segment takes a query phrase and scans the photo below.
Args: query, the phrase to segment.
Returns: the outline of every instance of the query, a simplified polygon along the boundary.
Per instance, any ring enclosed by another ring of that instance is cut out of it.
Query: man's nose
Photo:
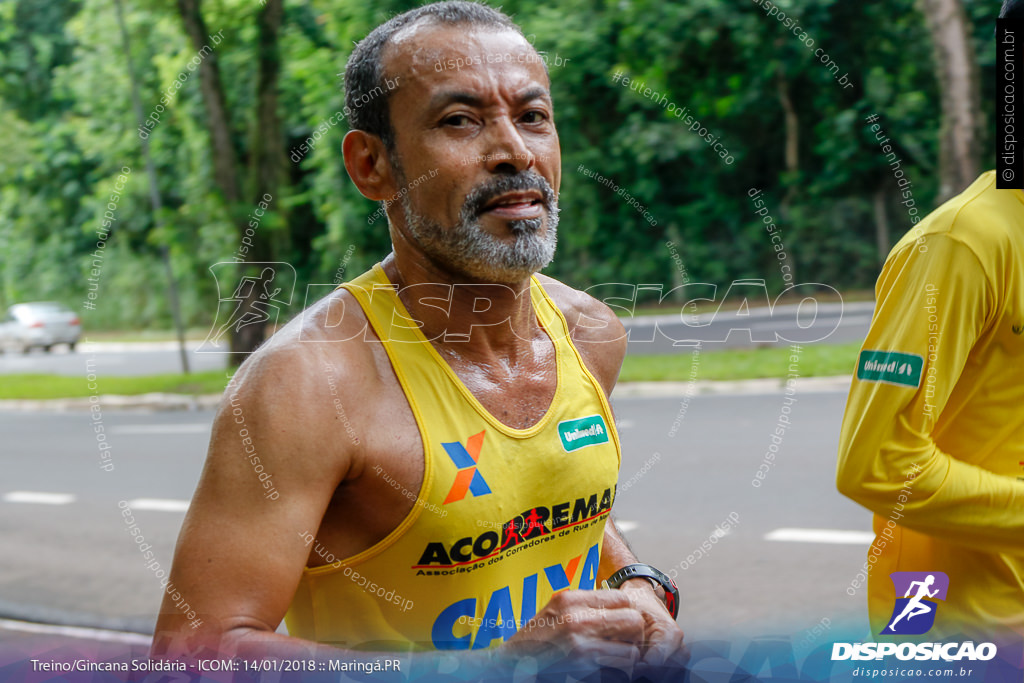
[[[493,142],[488,153],[485,157],[488,170],[494,173],[516,173],[534,168],[536,161],[536,157],[518,129],[510,119],[503,117],[491,123],[492,129],[491,133]]]

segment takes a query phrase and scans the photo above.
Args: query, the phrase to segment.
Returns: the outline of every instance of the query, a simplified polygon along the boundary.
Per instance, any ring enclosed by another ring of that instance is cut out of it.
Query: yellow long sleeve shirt
[[[938,610],[932,636],[959,633],[1024,632],[1024,191],[995,189],[995,172],[989,171],[918,224],[892,249],[876,285],[876,308],[851,387],[841,433],[837,479],[839,491],[873,511],[876,538],[869,552],[868,604],[874,634],[880,633],[894,608],[894,588],[888,574],[898,571],[944,571],[949,577],[948,597]]]

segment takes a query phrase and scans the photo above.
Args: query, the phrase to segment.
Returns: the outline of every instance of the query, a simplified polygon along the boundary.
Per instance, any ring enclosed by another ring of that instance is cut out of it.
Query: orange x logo
[[[475,466],[478,462],[486,430],[468,438],[465,447],[461,442],[442,443],[443,447],[456,466],[459,470],[448,494],[443,504],[462,500],[470,490],[474,496],[480,496],[491,493],[491,490]]]

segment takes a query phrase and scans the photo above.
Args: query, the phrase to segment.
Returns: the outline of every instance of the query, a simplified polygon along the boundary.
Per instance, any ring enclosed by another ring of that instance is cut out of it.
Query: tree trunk
[[[201,0],[178,0],[178,6],[185,28],[195,50],[204,56],[198,68],[200,79],[200,88],[208,119],[207,126],[210,137],[215,182],[222,193],[235,222],[240,224],[238,206],[242,199],[239,180],[237,156],[232,140],[230,118],[220,74],[217,50],[212,46],[213,36],[207,36],[207,28],[200,9]]]
[[[777,93],[783,110],[785,125],[785,140],[784,157],[786,172],[795,176],[799,171],[799,119],[791,97],[789,93],[789,85],[781,64],[777,76]]]
[[[780,60],[777,73],[777,93],[784,116],[785,128],[784,159],[786,172],[784,178],[785,191],[780,201],[779,210],[779,225],[790,224],[792,215],[790,209],[800,187],[800,170],[799,147],[800,121],[792,98],[789,92],[790,85],[785,73],[783,64]],[[789,273],[794,279],[790,282],[799,282],[795,278],[795,271],[796,265],[793,259],[787,264],[791,267]]]
[[[256,106],[256,117],[250,138],[249,172],[253,191],[251,199],[254,205],[268,194],[271,202],[277,202],[281,181],[288,163],[284,134],[278,111],[278,86],[281,64],[278,36],[283,16],[283,0],[268,0],[258,15]],[[273,248],[273,231],[269,231],[261,224],[261,233],[255,241],[254,260],[269,261],[279,250]],[[275,213],[281,214],[281,207],[279,203],[272,206]]]
[[[287,158],[283,132],[278,111],[278,84],[281,66],[278,36],[283,16],[283,0],[268,0],[258,14],[256,116],[251,129],[249,156],[249,171],[252,207],[265,200],[275,213],[280,213],[280,202],[276,204]],[[232,336],[232,360],[239,360],[256,349],[266,338],[268,318],[237,329]],[[265,214],[252,238],[253,246],[249,260],[256,262],[274,261],[273,231],[268,228],[268,215]],[[271,282],[261,280],[261,286],[251,288],[244,305],[250,309],[260,303],[258,295],[272,290]],[[256,269],[260,269],[260,276],[267,272],[263,267],[240,265],[240,276],[255,274]]]
[[[200,9],[201,0],[178,0],[178,7],[193,48],[205,56],[199,68],[201,91],[207,114],[215,183],[223,195],[232,220],[236,224],[240,243],[249,225],[248,213],[268,194],[273,202],[278,194],[286,157],[281,123],[277,113],[280,58],[278,35],[283,17],[283,0],[268,0],[258,13],[257,80],[256,115],[251,129],[249,163],[249,202],[242,188],[240,164],[233,144],[230,113],[227,107],[216,50],[203,49],[220,41],[208,34]],[[236,366],[265,340],[268,320],[262,314],[263,299],[259,295],[271,290],[272,281],[267,280],[263,266],[252,266],[242,263],[237,270],[238,283],[248,276],[258,282],[260,286],[250,286],[238,301],[240,313],[251,312],[255,320],[231,328],[230,363]],[[255,263],[273,261],[274,253],[267,230],[256,228],[250,238],[252,245],[246,260]],[[267,220],[264,214],[261,224]]]
[[[936,76],[941,90],[942,120],[940,136],[940,181],[938,201],[944,201],[959,192],[976,179],[980,172],[980,95],[979,70],[970,37],[970,30],[962,0],[919,0],[932,37],[935,59]]]
[[[185,330],[181,315],[176,281],[171,260],[169,247],[165,241],[161,241],[159,248],[162,260],[168,280],[168,298],[179,347],[179,353],[183,374],[189,375],[190,371],[185,339]],[[133,65],[130,40],[124,17],[122,0],[114,0],[115,8],[129,79],[132,104],[138,127],[142,129],[145,118],[141,101],[139,82]],[[154,221],[158,228],[163,228],[162,211],[163,206],[155,166],[151,154],[148,135],[141,138],[141,147],[148,179],[150,199]]]

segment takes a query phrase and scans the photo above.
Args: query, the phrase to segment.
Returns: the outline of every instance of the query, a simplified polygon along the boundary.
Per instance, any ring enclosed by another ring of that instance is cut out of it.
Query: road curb
[[[30,637],[37,636],[46,638],[71,639],[107,643],[116,643],[149,649],[152,644],[153,638],[151,634],[143,634],[132,631],[116,630],[77,626],[69,626],[20,620],[7,619],[0,616],[0,632],[19,633]]]
[[[116,395],[100,395],[96,401],[90,398],[77,398],[42,400],[0,400],[0,411],[21,412],[87,412],[98,403],[103,410],[142,411],[189,411],[215,409],[219,406],[223,394],[190,395],[163,393],[152,393],[132,396]],[[612,394],[612,398],[642,398],[679,397],[699,395],[766,395],[782,393],[786,386],[786,380],[777,378],[729,381],[657,382],[625,382],[618,384]],[[797,393],[844,393],[849,390],[851,376],[798,378],[793,381]]]
[[[764,378],[748,380],[720,381],[699,380],[688,382],[625,382],[616,386],[612,394],[612,398],[643,398],[680,397],[700,395],[768,395],[784,393],[786,386],[786,380],[781,378]],[[793,380],[794,388],[798,394],[811,393],[844,393],[848,392],[852,378],[849,374],[844,376],[797,378]]]
[[[101,395],[95,398],[75,398],[40,400],[0,400],[0,410],[5,411],[30,412],[89,412],[93,405],[100,405],[103,410],[175,411],[213,409],[219,405],[222,394],[193,395],[164,393],[150,393],[139,395]]]
[[[152,638],[156,615],[132,617],[118,617],[38,605],[31,605],[12,602],[0,599],[0,630],[8,631],[39,632],[46,630],[75,629],[103,631],[113,634],[121,634]],[[40,628],[33,629],[33,625]]]

